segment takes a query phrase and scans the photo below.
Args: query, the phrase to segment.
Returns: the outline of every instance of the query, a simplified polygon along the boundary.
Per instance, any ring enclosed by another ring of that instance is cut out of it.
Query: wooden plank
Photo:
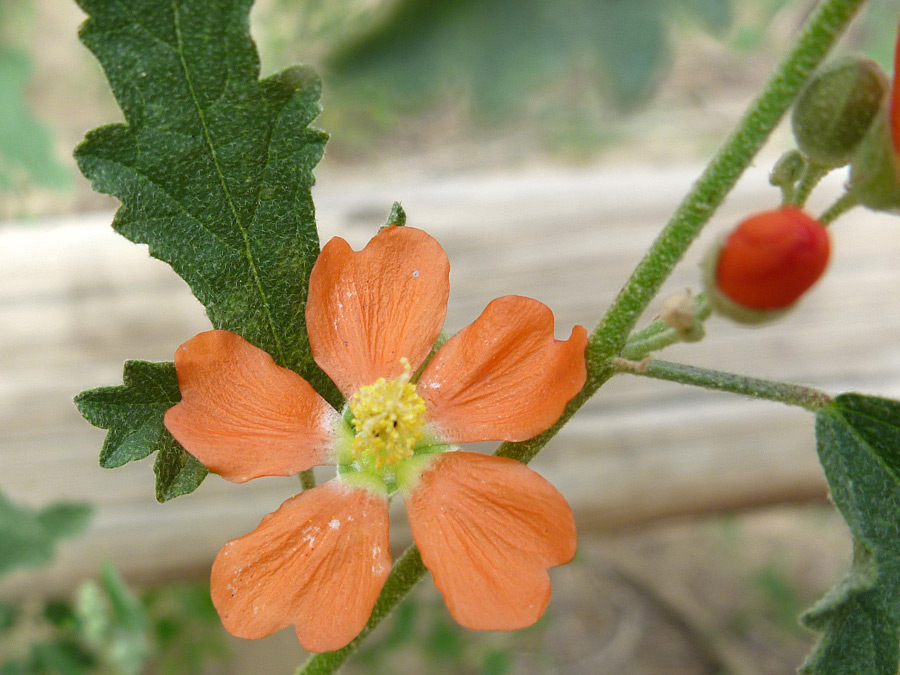
[[[153,478],[149,460],[108,472],[96,466],[103,433],[86,425],[70,401],[82,389],[121,382],[121,363],[128,358],[169,360],[177,345],[208,326],[201,307],[170,269],[109,230],[110,212],[0,228],[0,486],[11,498],[36,505],[59,499],[89,499],[99,507],[88,535],[63,547],[59,562],[35,575],[13,575],[2,587],[12,593],[38,582],[52,588],[95,571],[100,560],[110,558],[131,578],[160,578],[206,568],[223,542],[248,530],[296,489],[295,479],[263,479],[238,487],[212,476],[197,493],[160,506],[153,499]],[[315,190],[323,239],[340,234],[359,249],[385,219],[392,199],[402,200],[412,224],[432,232],[447,249],[452,264],[449,333],[469,323],[494,296],[513,293],[536,297],[554,308],[562,338],[576,322],[592,326],[698,172],[692,168],[564,171],[440,178],[400,176],[368,181],[330,177]],[[675,514],[716,511],[796,499],[822,498],[826,492],[814,451],[811,416],[802,411],[626,376],[611,381],[534,463],[572,501],[582,527],[619,528]],[[900,397],[900,298],[897,285],[900,244],[895,219],[859,211],[839,223],[834,232],[834,255],[828,275],[789,318],[765,329],[747,329],[714,317],[702,344],[672,347],[665,358],[810,383],[835,391],[854,389]],[[666,286],[669,291],[697,285],[703,247],[747,212],[777,200],[762,171],[752,171]],[[400,517],[393,536],[399,546],[409,537]],[[821,191],[837,195],[837,180]]]

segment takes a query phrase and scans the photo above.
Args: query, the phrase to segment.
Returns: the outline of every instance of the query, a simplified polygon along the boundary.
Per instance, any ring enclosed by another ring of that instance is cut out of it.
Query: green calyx
[[[873,61],[857,56],[848,56],[834,62],[814,76],[800,95],[794,107],[791,120],[793,133],[799,149],[815,163],[831,168],[843,166],[848,163],[877,116],[888,89],[888,80],[882,69]]]
[[[412,449],[412,455],[390,463],[378,463],[375,455],[363,452],[359,453],[354,443],[358,438],[353,425],[353,415],[346,409],[335,429],[336,449],[335,455],[339,479],[346,484],[367,489],[374,493],[390,496],[399,491],[406,493],[414,487],[420,474],[437,455],[451,450],[452,446],[441,442],[428,433],[424,433]]]

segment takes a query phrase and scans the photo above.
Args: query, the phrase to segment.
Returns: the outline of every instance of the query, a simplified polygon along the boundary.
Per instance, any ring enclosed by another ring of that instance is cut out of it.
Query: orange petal
[[[893,80],[890,104],[890,124],[894,151],[895,155],[900,156],[900,27],[898,31],[897,41],[895,47],[895,59]]]
[[[304,379],[292,371],[277,366],[269,354],[229,331],[216,330],[202,333],[180,346],[174,355],[182,401],[167,411],[164,425],[185,448],[210,470],[238,484],[265,475],[293,475],[319,464],[328,463],[331,451],[333,426],[340,416]]]
[[[334,238],[325,245],[311,273],[306,317],[312,353],[317,363],[334,381],[346,397],[381,377],[392,380],[405,370],[399,359],[407,357],[414,371],[424,360],[438,336],[445,316],[449,289],[449,264],[445,253],[436,240],[421,230],[394,226],[380,231],[361,252],[354,252],[344,239]]]
[[[491,440],[522,441],[546,430],[559,419],[566,404],[583,387],[586,377],[584,350],[588,341],[584,327],[576,326],[567,342],[554,340],[554,318],[551,310],[537,300],[516,296],[506,296],[492,301],[475,321],[444,344],[422,374],[416,389],[427,405],[429,420],[439,435],[448,442],[457,443]]]
[[[265,517],[252,533],[228,542],[216,557],[211,574],[211,597],[226,629],[235,636],[250,639],[260,638],[293,624],[303,649],[315,652],[336,650],[348,644],[364,627],[391,567],[387,498],[364,489],[351,488],[334,480],[285,501],[277,511]]]
[[[513,630],[531,625],[542,616],[550,596],[550,582],[547,569],[570,561],[575,554],[576,538],[573,515],[566,501],[550,483],[523,464],[510,459],[465,452],[450,452],[439,456],[425,469],[407,501],[410,526],[424,564],[430,570],[451,614],[464,627],[485,630]]]

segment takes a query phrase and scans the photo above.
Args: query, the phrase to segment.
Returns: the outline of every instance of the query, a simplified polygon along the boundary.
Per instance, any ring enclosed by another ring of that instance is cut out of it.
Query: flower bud
[[[876,117],[888,88],[888,80],[882,69],[873,61],[857,56],[848,56],[834,62],[813,77],[799,96],[792,113],[792,129],[799,149],[815,163],[834,168],[847,164]]]
[[[848,189],[860,204],[875,210],[900,213],[900,157],[893,140],[900,130],[893,131],[890,110],[890,106],[886,104],[861,144],[851,164]]]
[[[802,153],[796,150],[789,150],[782,155],[775,164],[769,176],[769,181],[771,185],[783,188],[793,186],[801,177],[806,167],[806,161]]]
[[[741,323],[762,323],[777,318],[794,305],[799,299],[820,277],[826,268],[830,253],[829,236],[824,226],[799,209],[788,207],[756,214],[745,220],[708,252],[703,264],[705,286],[712,306],[719,312]]]
[[[689,289],[676,292],[664,300],[659,317],[666,325],[674,330],[684,342],[695,342],[703,338],[704,332],[702,321],[698,321],[698,307],[693,295]]]

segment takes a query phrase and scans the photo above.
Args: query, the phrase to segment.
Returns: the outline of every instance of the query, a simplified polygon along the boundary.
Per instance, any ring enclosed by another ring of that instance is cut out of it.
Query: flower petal
[[[167,411],[164,425],[184,447],[210,470],[238,484],[265,475],[292,475],[328,461],[331,453],[333,427],[340,415],[301,377],[292,371],[277,366],[271,356],[234,333],[222,329],[202,333],[180,346],[174,355],[182,401]]]
[[[522,441],[546,430],[559,419],[566,404],[583,387],[586,377],[584,350],[588,341],[584,327],[576,326],[567,342],[554,339],[554,318],[551,310],[538,301],[518,296],[505,296],[492,301],[473,323],[445,343],[423,372],[416,390],[425,401],[430,422],[445,441],[455,443],[495,440]]]
[[[250,639],[260,638],[293,624],[303,649],[315,652],[329,651],[343,647],[353,639],[364,627],[391,567],[387,497],[364,489],[347,487],[335,479],[285,501],[277,511],[265,517],[252,533],[228,542],[216,557],[211,574],[211,597],[226,629],[235,636]]]
[[[449,291],[449,265],[446,254],[435,239],[419,229],[393,226],[380,231],[361,252],[354,252],[344,239],[334,238],[325,245],[311,273],[306,316],[312,353],[317,363],[334,381],[346,398],[363,386],[371,384],[381,377],[392,380],[404,371],[400,358],[408,358],[414,372],[427,356],[443,325]]]
[[[421,474],[419,482],[406,499],[412,533],[426,567],[430,570],[451,614],[464,627],[485,630],[513,630],[533,624],[542,615],[550,596],[550,584],[547,568],[569,562],[575,554],[576,538],[573,515],[566,501],[550,483],[523,464],[510,459],[465,452],[449,452],[437,457]]]

